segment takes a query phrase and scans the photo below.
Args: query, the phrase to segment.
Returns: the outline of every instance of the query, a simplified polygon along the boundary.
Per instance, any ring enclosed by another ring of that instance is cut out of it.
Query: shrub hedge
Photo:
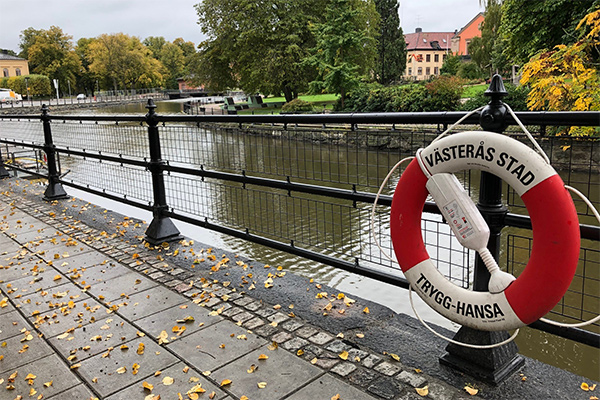
[[[0,78],[0,88],[8,88],[20,94],[25,98],[27,94],[27,86],[25,80],[27,77],[29,81],[29,92],[31,96],[47,96],[52,94],[52,90],[49,77],[43,75],[31,74],[26,76],[8,77]]]

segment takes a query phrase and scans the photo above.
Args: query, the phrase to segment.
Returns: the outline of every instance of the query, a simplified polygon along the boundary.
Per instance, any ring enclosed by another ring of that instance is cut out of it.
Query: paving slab
[[[110,262],[105,263],[107,264],[90,267],[74,267],[66,271],[67,276],[80,286],[84,287],[91,286],[90,288],[105,281],[119,277],[131,272],[131,270],[121,264]]]
[[[65,272],[74,268],[79,268],[90,267],[98,265],[104,262],[115,262],[104,254],[96,251],[92,251],[87,253],[75,255],[70,257],[66,259],[62,259],[61,262],[57,262],[54,266],[62,272]]]
[[[71,303],[57,309],[29,317],[30,321],[48,338],[54,337],[70,330],[76,329],[106,317],[106,308],[100,303],[88,297],[87,299]]]
[[[59,234],[59,231],[55,228],[45,224],[39,224],[39,220],[35,227],[36,229],[29,230],[24,232],[20,231],[16,233],[8,233],[11,238],[22,244],[32,241],[40,240],[56,236]]]
[[[0,257],[0,265],[7,266],[16,266],[25,264],[30,263],[45,263],[38,257],[27,249],[19,247],[18,249],[10,252],[6,251],[2,251],[2,255]]]
[[[7,218],[2,220],[2,229],[5,233],[12,234],[17,234],[24,232],[34,231],[40,228],[40,221],[36,218],[29,215],[20,211],[15,212],[10,212],[7,216]]]
[[[196,332],[188,336],[167,345],[169,349],[173,351],[192,365],[202,371],[212,371],[232,361],[265,344],[267,342],[254,334],[252,334],[228,321],[224,320]],[[242,339],[240,335],[245,335],[246,339]]]
[[[74,387],[63,392],[57,394],[51,397],[44,397],[45,400],[65,400],[70,399],[77,400],[89,400],[97,398],[95,394],[82,384]]]
[[[106,302],[112,302],[121,298],[122,293],[123,294],[130,296],[150,288],[158,286],[157,283],[133,271],[123,275],[103,282],[97,283],[87,290],[91,294],[102,299]]]
[[[0,340],[4,340],[9,338],[15,336],[19,335],[22,329],[32,330],[31,324],[27,322],[27,320],[22,317],[20,313],[11,307],[11,311],[2,315],[0,319]]]
[[[227,378],[233,382],[226,388],[234,395],[240,397],[244,395],[253,400],[271,400],[280,399],[307,385],[311,381],[323,373],[323,371],[300,358],[286,351],[279,349],[272,351],[268,350],[268,346],[264,346],[210,374],[218,383]],[[258,360],[260,354],[266,354],[269,358],[265,360]],[[253,373],[247,373],[253,364],[257,367]],[[257,384],[265,381],[267,386],[261,389]]]
[[[48,262],[52,261],[55,263],[60,264],[64,260],[68,261],[71,256],[82,254],[94,251],[92,248],[77,240],[75,240],[63,235],[64,236],[36,241],[27,242],[27,248]],[[66,242],[62,240],[68,240]]]
[[[97,355],[82,361],[80,366],[77,370],[81,377],[103,397],[107,397],[125,387],[144,380],[154,375],[156,371],[163,370],[177,363],[178,359],[146,337],[142,337],[128,343],[129,350],[114,349],[108,357]],[[145,351],[141,355],[136,352],[140,343],[144,343]],[[139,364],[138,372],[133,375],[133,364]],[[116,371],[123,367],[127,370],[123,374]]]
[[[9,297],[14,298],[27,296],[36,292],[42,289],[46,290],[52,287],[59,286],[67,282],[67,279],[52,268],[47,267],[43,267],[38,270],[41,272],[33,272],[29,275],[24,277],[0,284],[0,288],[2,288],[4,292],[8,293]],[[60,278],[56,280],[53,279],[59,276]]]
[[[107,352],[112,347],[116,349],[120,348],[120,346],[138,338],[137,329],[117,315],[113,314],[107,315],[105,313],[105,317],[93,323],[74,330],[66,337],[55,336],[48,340],[60,354],[66,359],[71,356],[77,356],[71,360],[67,360],[68,363],[75,364],[98,354]]]
[[[153,337],[157,337],[165,329],[169,334],[172,341],[186,337],[194,332],[224,320],[218,316],[210,316],[208,310],[189,301],[177,307],[170,308],[135,321],[136,325]],[[185,331],[179,336],[172,332],[173,326],[186,327]],[[182,309],[181,306],[188,306]],[[194,318],[191,321],[189,317]],[[185,322],[176,322],[181,321],[185,320]]]
[[[132,295],[125,299],[121,299],[118,303],[119,305],[118,313],[131,321],[135,321],[164,310],[174,308],[186,302],[186,298],[168,289],[161,286],[156,286],[142,292]],[[120,280],[121,278],[116,279]]]
[[[200,385],[206,391],[202,393],[198,393],[200,399],[208,399],[210,395],[214,392],[214,400],[220,400],[226,398],[228,395],[201,375],[197,373],[192,369],[188,367],[187,372],[183,372],[186,365],[180,362],[162,371],[161,375],[149,377],[142,382],[138,382],[107,398],[106,400],[143,399],[151,393],[154,395],[160,395],[160,399],[178,399],[179,392],[185,399],[189,398],[186,394],[190,389],[196,385]],[[144,381],[154,386],[152,392],[144,388],[142,384]],[[173,383],[169,385],[165,385],[162,380],[168,377],[173,378]]]
[[[41,290],[29,295],[14,299],[16,306],[21,309],[23,313],[27,316],[33,315],[35,311],[41,313],[51,310],[54,310],[62,306],[67,305],[69,301],[77,301],[89,299],[91,298],[84,293],[82,293],[80,288],[71,283],[65,283],[65,284],[47,289]]]
[[[21,366],[29,364],[36,360],[49,355],[53,353],[51,347],[46,344],[44,340],[38,337],[36,333],[33,331],[30,332],[31,340],[21,341],[28,336],[25,334],[20,334],[4,341],[7,346],[0,346],[0,360],[0,374],[7,371],[16,369]]]
[[[19,373],[12,383],[15,389],[6,392],[4,387],[0,389],[3,393],[0,398],[7,398],[2,396],[9,393],[11,400],[20,395],[25,399],[36,398],[41,395],[46,399],[80,384],[80,382],[75,375],[71,374],[63,362],[55,355],[50,355],[38,360],[0,374],[0,378],[4,378],[4,382],[3,386],[7,385],[8,379],[11,374],[16,371]],[[29,374],[35,375],[31,385],[25,378]],[[37,391],[34,395],[30,396],[30,389]],[[46,387],[44,383],[53,382]],[[62,399],[69,399],[69,397],[62,397]],[[78,399],[86,399],[80,397]]]
[[[328,374],[325,374],[310,383],[285,400],[328,399],[330,399],[339,394],[339,400],[349,399],[356,400],[377,400],[376,398],[367,394]]]

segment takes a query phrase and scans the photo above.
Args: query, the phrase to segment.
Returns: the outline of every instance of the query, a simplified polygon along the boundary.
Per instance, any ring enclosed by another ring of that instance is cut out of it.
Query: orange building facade
[[[454,54],[463,55],[468,55],[468,46],[471,41],[474,37],[480,37],[482,24],[485,18],[483,13],[479,13],[466,25],[454,34],[452,37],[451,49]]]

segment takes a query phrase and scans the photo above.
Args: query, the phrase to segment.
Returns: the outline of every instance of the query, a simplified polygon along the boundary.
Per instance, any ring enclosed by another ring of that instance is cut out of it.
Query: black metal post
[[[165,214],[169,208],[166,201],[166,194],[164,181],[163,168],[166,163],[162,159],[157,116],[155,111],[156,107],[152,99],[148,99],[146,119],[148,126],[148,132],[150,156],[149,169],[152,175],[153,195],[154,199],[153,210],[153,219],[145,234],[145,240],[151,244],[155,245],[164,242],[178,240],[182,238],[179,231],[171,220]]]
[[[0,151],[0,179],[4,179],[9,177],[9,173],[8,172],[5,168],[4,166],[4,162],[2,157],[1,148]]]
[[[46,153],[48,170],[48,185],[44,193],[43,199],[48,201],[53,200],[66,199],[68,196],[61,183],[56,164],[56,153],[51,131],[51,127],[49,115],[49,109],[47,105],[43,103],[42,108],[42,114],[41,119],[43,123],[44,139],[44,152]]]
[[[498,384],[520,369],[524,364],[524,359],[518,353],[518,349],[514,341],[502,346],[490,349],[476,349],[450,344],[446,347],[448,353],[439,359],[441,363],[492,384]],[[500,178],[487,172],[481,172],[479,200],[477,206],[490,228],[490,236],[487,247],[496,260],[499,260],[501,231],[505,224],[504,219],[509,210],[502,202],[502,182]],[[485,130],[500,133],[507,127],[506,118],[507,110],[500,98],[507,95],[501,76],[495,74],[485,94],[492,99],[489,103],[480,113],[480,125]],[[454,337],[457,341],[480,345],[487,345],[501,342],[510,336],[507,331],[491,332],[481,331],[466,327],[461,327]],[[484,263],[477,253],[474,271],[474,291],[487,291],[490,275]]]

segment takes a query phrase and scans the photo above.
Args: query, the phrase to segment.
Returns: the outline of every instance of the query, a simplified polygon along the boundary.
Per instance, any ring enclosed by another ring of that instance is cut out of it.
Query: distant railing
[[[170,219],[183,221],[287,252],[401,287],[408,288],[406,279],[398,277],[398,269],[385,259],[373,245],[368,224],[370,210],[377,190],[387,172],[399,159],[413,154],[417,148],[426,146],[442,129],[466,114],[461,112],[290,115],[211,115],[189,116],[159,115],[154,112],[155,106],[150,99],[146,116],[116,115],[50,115],[46,106],[41,116],[21,115],[0,115],[0,139],[5,153],[20,149],[44,150],[48,158],[46,199],[63,198],[62,184],[153,212],[154,218],[145,237],[152,244],[179,238],[179,232]],[[599,138],[550,137],[538,135],[547,126],[598,126],[600,112],[517,112],[518,119],[538,132],[537,137],[565,182],[586,194],[598,206],[599,191]],[[565,321],[576,322],[588,319],[598,313],[600,277],[599,229],[587,205],[576,199],[582,238],[581,258],[574,283],[563,300],[551,313]],[[433,202],[426,202],[423,223],[423,233],[426,246],[444,274],[455,283],[464,287],[477,286],[469,265],[475,257],[457,243]],[[507,228],[496,256],[502,257],[511,272],[522,271],[532,240],[529,217],[523,213],[520,199],[506,185],[502,191],[510,209],[501,223]],[[386,252],[392,253],[389,231],[389,209],[398,175],[394,175],[379,202],[376,215],[376,233]],[[599,323],[587,328],[560,328],[538,321],[532,327],[600,348]],[[458,176],[471,191],[478,191],[479,172],[471,171]],[[460,130],[478,130],[479,114],[466,119]],[[6,168],[27,173],[31,172],[13,162],[0,165],[0,173],[7,175]],[[50,159],[60,154],[62,172]],[[505,122],[512,127],[516,122],[508,115]],[[512,136],[522,140],[522,135],[512,132]]]

